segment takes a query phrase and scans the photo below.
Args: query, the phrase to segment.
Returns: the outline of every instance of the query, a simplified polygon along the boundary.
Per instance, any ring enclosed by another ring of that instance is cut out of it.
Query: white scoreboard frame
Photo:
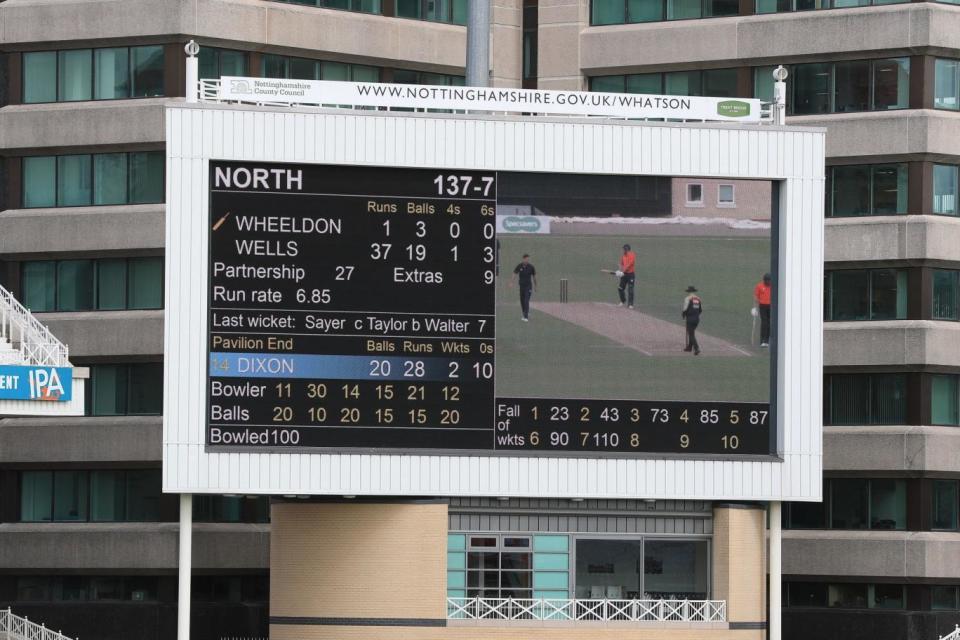
[[[166,109],[167,170],[163,464],[163,491],[179,493],[419,496],[492,496],[725,500],[817,501],[821,499],[822,425],[822,287],[825,130],[767,125],[638,122],[603,119],[397,113],[176,103]],[[780,180],[778,294],[777,457],[712,459],[686,456],[610,457],[593,456],[479,455],[217,452],[205,450],[208,208],[208,166],[210,159],[399,167]]]

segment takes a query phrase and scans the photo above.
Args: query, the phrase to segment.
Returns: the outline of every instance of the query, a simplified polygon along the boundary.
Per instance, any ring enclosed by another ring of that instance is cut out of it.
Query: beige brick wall
[[[714,509],[713,576],[713,598],[727,600],[727,620],[731,622],[760,622],[766,620],[766,589],[765,510],[758,508],[739,508],[719,507]]]
[[[329,618],[445,618],[447,504],[371,504],[367,503],[299,504],[273,504],[271,515],[270,612],[271,616],[299,616]],[[273,627],[286,633],[287,627]]]

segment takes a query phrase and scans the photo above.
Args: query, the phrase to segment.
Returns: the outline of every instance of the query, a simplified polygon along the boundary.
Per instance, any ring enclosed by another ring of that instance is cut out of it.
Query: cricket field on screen
[[[497,396],[657,400],[770,402],[772,352],[776,338],[763,336],[764,311],[756,302],[756,287],[770,274],[775,302],[771,208],[772,184],[765,181],[649,177],[577,176],[573,183],[558,175],[502,174],[498,196],[499,240],[496,339]],[[695,332],[700,352],[688,348],[686,320],[680,315],[690,288],[703,307]],[[523,319],[520,301],[521,282],[515,271],[526,253],[535,271],[535,287],[530,298],[528,320]],[[624,245],[635,255],[633,308],[629,307],[629,285],[625,287],[622,307],[619,293]]]

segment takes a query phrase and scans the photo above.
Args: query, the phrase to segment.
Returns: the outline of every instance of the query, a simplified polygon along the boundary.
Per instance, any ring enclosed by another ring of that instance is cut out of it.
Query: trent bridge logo
[[[736,100],[721,101],[717,105],[717,114],[722,116],[731,117],[742,117],[749,116],[751,111],[751,105],[747,102]]]

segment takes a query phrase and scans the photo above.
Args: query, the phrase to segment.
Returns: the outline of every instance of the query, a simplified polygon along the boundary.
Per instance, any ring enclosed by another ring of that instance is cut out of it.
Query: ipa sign
[[[68,367],[27,366],[19,365],[0,365],[0,400],[20,400],[37,401],[70,402],[72,393],[72,368]]]

